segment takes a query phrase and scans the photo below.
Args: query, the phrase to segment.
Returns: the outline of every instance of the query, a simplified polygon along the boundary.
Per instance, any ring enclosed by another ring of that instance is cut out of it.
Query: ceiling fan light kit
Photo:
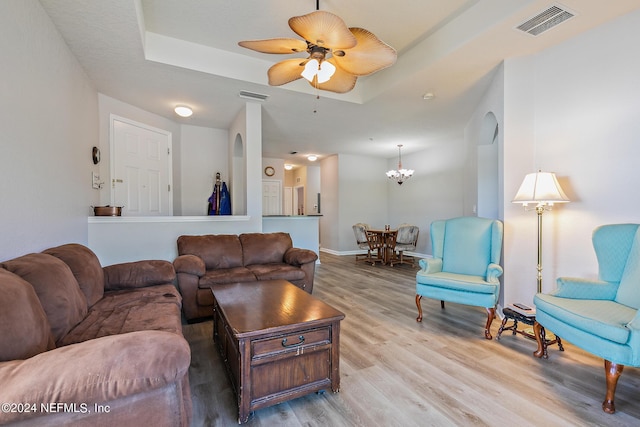
[[[263,53],[276,54],[307,53],[308,57],[304,59],[299,58],[280,61],[268,69],[268,85],[276,86],[283,85],[304,77],[314,88],[339,93],[346,93],[353,89],[358,77],[372,74],[394,64],[397,57],[396,51],[367,30],[360,28],[348,28],[341,18],[329,12],[317,10],[306,15],[293,17],[288,20],[291,29],[304,40],[289,38],[279,38],[238,42],[240,46]]]

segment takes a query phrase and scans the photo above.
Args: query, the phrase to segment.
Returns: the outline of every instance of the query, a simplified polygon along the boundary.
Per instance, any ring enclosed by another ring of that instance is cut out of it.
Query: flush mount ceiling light
[[[397,53],[394,49],[376,37],[373,33],[361,28],[348,28],[341,18],[331,13],[319,10],[319,0],[316,0],[316,11],[306,15],[293,17],[288,20],[290,28],[304,40],[289,38],[244,41],[238,42],[240,46],[263,53],[276,54],[307,53],[309,57],[284,60],[273,65],[268,71],[269,85],[276,86],[286,84],[303,77],[315,88],[340,93],[348,92],[354,88],[358,77],[371,74],[390,66],[396,61]]]
[[[291,170],[293,169],[293,165],[289,164],[285,164],[284,167],[285,170]]]
[[[307,158],[308,160],[314,162],[312,161],[316,161],[318,157],[317,156],[312,154],[313,155],[308,155]]]
[[[184,105],[177,105],[174,110],[176,114],[182,117],[189,117],[193,114],[193,110],[189,107]]]

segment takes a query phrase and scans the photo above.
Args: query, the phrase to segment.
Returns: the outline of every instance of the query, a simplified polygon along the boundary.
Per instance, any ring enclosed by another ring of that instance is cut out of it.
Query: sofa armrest
[[[176,277],[174,268],[172,262],[161,260],[144,260],[138,261],[111,265],[103,268],[105,279],[105,290],[112,290],[137,288],[169,283],[173,283]]]
[[[178,334],[164,331],[141,331],[98,338],[44,352],[25,360],[17,360],[0,363],[0,402],[11,402],[36,405],[37,411],[20,413],[0,412],[0,425],[44,415],[40,407],[41,403],[61,402],[75,405],[80,412],[85,406],[92,411],[94,404],[105,403],[121,398],[161,388],[172,383],[180,384],[188,373],[190,361],[190,349],[186,340]]]
[[[503,273],[503,268],[499,265],[494,263],[490,263],[487,269],[486,277],[486,281],[490,283],[497,283],[499,282],[499,278]]]
[[[292,265],[298,266],[313,262],[315,262],[318,258],[317,254],[311,250],[299,248],[289,248],[285,253],[283,258],[285,263]]]
[[[206,267],[204,261],[199,257],[195,255],[189,254],[181,255],[176,258],[173,263],[176,273],[183,273],[195,275],[201,278],[206,272]]]
[[[443,271],[442,270],[442,258],[424,258],[419,260],[419,265],[421,269],[419,273],[426,274],[431,274]]]
[[[613,300],[617,294],[618,284],[602,281],[597,281],[581,278],[561,277],[557,279],[557,288],[549,294],[558,297],[576,299],[601,300]]]

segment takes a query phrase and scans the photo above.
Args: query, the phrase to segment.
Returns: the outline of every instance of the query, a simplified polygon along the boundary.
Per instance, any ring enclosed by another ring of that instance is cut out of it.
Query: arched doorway
[[[478,141],[477,154],[477,215],[482,217],[499,219],[499,152],[498,148],[499,138],[499,126],[495,115],[490,111],[484,117]]]

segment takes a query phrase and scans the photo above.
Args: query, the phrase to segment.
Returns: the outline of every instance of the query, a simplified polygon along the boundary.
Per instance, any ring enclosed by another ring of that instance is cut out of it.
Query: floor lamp
[[[521,203],[525,208],[525,210],[531,210],[535,209],[538,219],[538,233],[537,292],[542,293],[542,215],[545,210],[551,210],[554,203],[566,203],[570,201],[563,191],[554,173],[537,171],[539,172],[527,174],[524,179],[512,203]],[[528,204],[534,204],[536,208],[528,208]]]

